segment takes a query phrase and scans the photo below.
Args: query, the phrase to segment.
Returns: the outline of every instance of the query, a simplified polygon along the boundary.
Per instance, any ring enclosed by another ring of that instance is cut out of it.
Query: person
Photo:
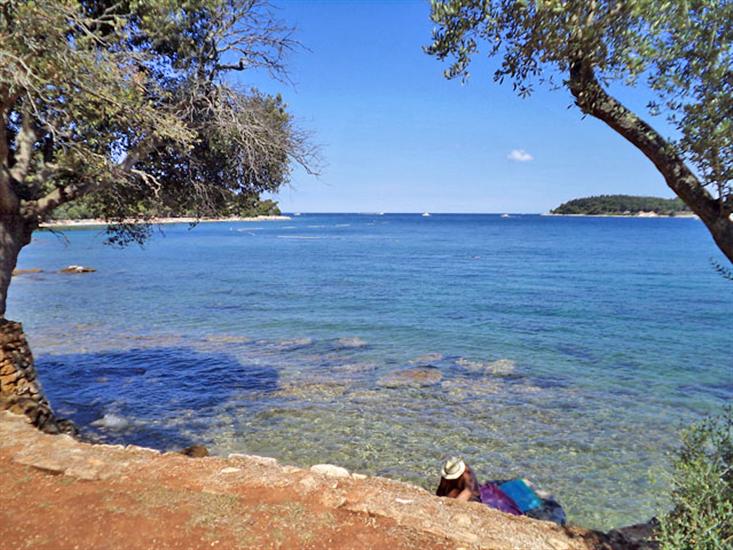
[[[479,483],[474,472],[465,462],[462,458],[456,457],[450,457],[443,465],[441,469],[441,479],[436,492],[437,496],[450,498],[465,501],[481,502]]]
[[[537,519],[554,522],[562,526],[566,522],[564,510],[551,494],[541,491],[535,491],[535,486],[527,480],[523,479],[489,481],[480,486],[475,474],[462,458],[452,457],[445,462],[441,469],[441,479],[436,492],[437,496],[482,503],[490,507],[512,515],[524,515]]]

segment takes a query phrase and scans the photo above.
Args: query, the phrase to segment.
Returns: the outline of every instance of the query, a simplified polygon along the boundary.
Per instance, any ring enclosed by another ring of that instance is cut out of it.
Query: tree
[[[285,78],[283,56],[296,45],[289,29],[275,20],[262,0],[34,0],[10,0],[0,3],[0,271],[0,319],[4,319],[8,286],[21,248],[29,243],[32,232],[60,206],[82,198],[86,209],[110,222],[109,241],[119,244],[144,240],[150,233],[149,215],[156,210],[193,211],[199,216],[223,213],[234,200],[257,198],[262,191],[274,191],[288,181],[292,161],[311,169],[316,159],[305,134],[297,128],[280,97],[237,88],[226,80],[228,73],[250,69],[266,70],[275,78]]]
[[[704,222],[721,251],[733,262],[733,48],[733,3],[729,0],[534,0],[433,0],[431,17],[437,26],[427,52],[441,60],[452,60],[445,76],[467,78],[469,65],[480,48],[502,61],[494,73],[494,81],[509,79],[520,96],[529,95],[536,84],[568,88],[581,111],[606,123],[652,161],[669,186]],[[614,82],[632,86],[645,79],[651,94],[649,106],[652,115],[665,115],[676,135],[667,139],[608,92]]]

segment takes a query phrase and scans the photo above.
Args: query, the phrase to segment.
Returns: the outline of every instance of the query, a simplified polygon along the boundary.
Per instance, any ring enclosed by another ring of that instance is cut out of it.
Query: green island
[[[664,199],[659,197],[624,195],[601,195],[574,199],[566,202],[551,211],[551,214],[560,215],[623,215],[630,216],[647,214],[651,213],[660,216],[692,215],[690,208],[679,198]]]

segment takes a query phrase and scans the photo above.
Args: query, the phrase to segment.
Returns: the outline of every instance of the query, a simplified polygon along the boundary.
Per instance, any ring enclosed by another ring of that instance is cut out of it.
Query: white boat
[[[499,217],[504,218],[508,218],[510,217],[509,214],[505,214],[507,213],[503,214]]]
[[[294,212],[294,216],[300,216],[301,214],[300,212],[296,212],[295,214]]]
[[[424,212],[423,214],[422,212],[422,217],[430,217],[430,213],[428,212]]]

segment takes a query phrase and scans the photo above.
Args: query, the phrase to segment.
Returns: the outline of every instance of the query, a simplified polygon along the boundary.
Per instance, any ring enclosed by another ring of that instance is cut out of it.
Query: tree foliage
[[[129,0],[120,2],[91,0],[8,0],[0,6],[0,151],[4,170],[0,188],[4,214],[20,214],[32,227],[49,218],[56,207],[86,195],[85,205],[94,215],[117,223],[114,236],[121,242],[146,238],[146,227],[128,221],[146,221],[149,212],[166,209],[213,216],[222,212],[240,195],[249,200],[264,191],[274,191],[288,181],[292,161],[313,168],[314,152],[303,132],[296,127],[281,98],[235,87],[225,78],[229,72],[256,68],[270,71],[274,77],[284,77],[283,55],[295,46],[288,28],[273,19],[267,5],[258,0]]]
[[[655,0],[433,0],[432,19],[437,24],[428,54],[451,61],[445,76],[468,78],[471,60],[481,52],[500,60],[493,77],[497,82],[510,81],[519,95],[528,96],[536,85],[569,88],[582,112],[600,119],[642,151],[654,163],[672,189],[703,219],[722,251],[733,261],[733,47],[733,3],[729,0],[676,0],[660,2]],[[665,138],[608,92],[612,83],[633,86],[643,80],[650,90],[649,107],[652,114],[666,117],[675,134]]]
[[[652,212],[663,215],[674,215],[678,213],[690,213],[689,207],[679,198],[669,199],[654,197],[623,195],[602,195],[575,199],[565,202],[550,212],[557,214],[584,214],[588,215],[609,214],[636,214],[640,212]]]

